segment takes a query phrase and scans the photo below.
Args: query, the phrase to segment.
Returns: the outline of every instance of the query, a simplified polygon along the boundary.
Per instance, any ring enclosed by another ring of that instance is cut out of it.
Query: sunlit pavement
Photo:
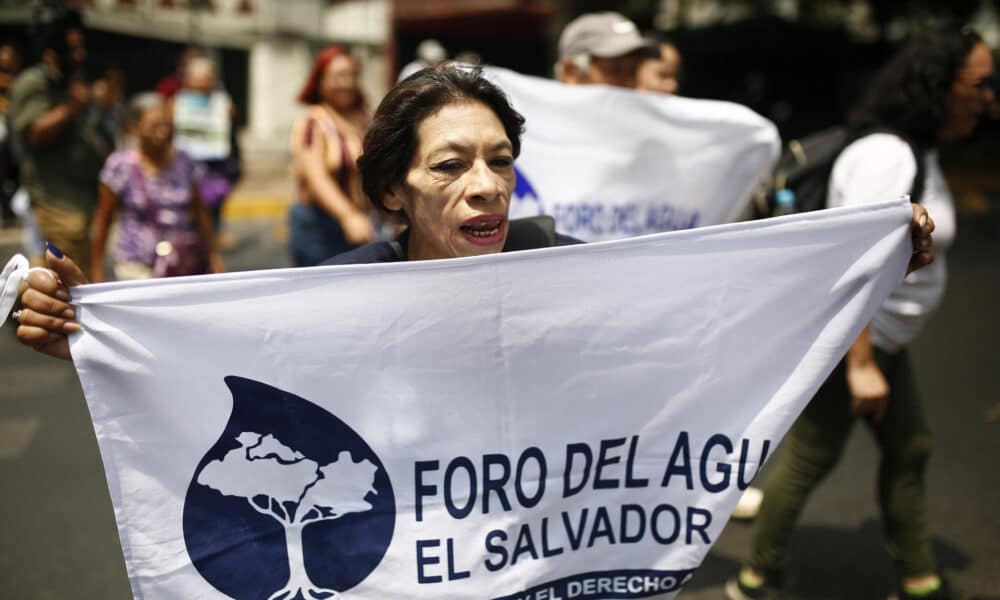
[[[24,599],[126,599],[130,592],[96,443],[77,378],[70,364],[50,360],[16,346],[10,325],[0,328],[0,552],[0,597]],[[935,449],[928,475],[933,542],[945,573],[967,594],[1000,595],[1000,380],[998,300],[1000,296],[1000,211],[991,195],[981,211],[962,211],[957,242],[949,258],[951,284],[943,308],[913,348],[924,405],[935,435]],[[789,569],[793,598],[883,600],[892,590],[891,563],[882,545],[874,492],[876,461],[873,443],[864,427],[858,427],[840,466],[815,493],[792,540]],[[260,195],[254,200],[265,208],[237,209],[227,229],[237,243],[225,253],[229,268],[237,270],[289,265],[284,243],[287,233],[277,203],[288,203],[283,197]],[[733,575],[747,552],[750,526],[732,522],[680,599],[721,599],[724,580]],[[16,232],[0,231],[0,259],[19,249]]]

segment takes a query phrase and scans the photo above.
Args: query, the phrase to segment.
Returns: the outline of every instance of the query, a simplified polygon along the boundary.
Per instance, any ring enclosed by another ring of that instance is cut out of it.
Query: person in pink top
[[[105,257],[108,235],[112,222],[117,215],[120,223],[118,239],[113,258],[113,275],[119,280],[221,272],[225,268],[216,246],[211,216],[200,198],[197,187],[202,171],[201,166],[182,151],[173,146],[172,114],[166,100],[154,92],[133,98],[129,108],[130,129],[137,142],[134,147],[118,151],[109,156],[100,174],[98,207],[94,217],[90,277],[95,283],[105,279]]]

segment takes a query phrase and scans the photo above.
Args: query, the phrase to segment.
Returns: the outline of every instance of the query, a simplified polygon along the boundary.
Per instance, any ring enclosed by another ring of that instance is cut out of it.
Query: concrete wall
[[[275,152],[285,150],[291,126],[301,109],[295,101],[295,97],[308,74],[312,55],[308,44],[297,40],[272,38],[259,40],[250,47],[249,64],[248,122],[243,147],[252,152],[252,150]]]

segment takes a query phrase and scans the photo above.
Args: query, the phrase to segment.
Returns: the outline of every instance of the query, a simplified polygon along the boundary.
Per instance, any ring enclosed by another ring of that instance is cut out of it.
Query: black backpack
[[[783,214],[813,211],[826,208],[829,183],[835,161],[846,146],[861,137],[874,133],[892,133],[907,142],[917,162],[917,172],[910,191],[911,201],[918,203],[923,193],[925,174],[923,155],[924,151],[916,144],[898,132],[890,129],[874,129],[853,137],[845,126],[834,126],[788,142],[772,174],[770,182],[765,192],[755,205],[754,212],[756,218],[764,218]]]

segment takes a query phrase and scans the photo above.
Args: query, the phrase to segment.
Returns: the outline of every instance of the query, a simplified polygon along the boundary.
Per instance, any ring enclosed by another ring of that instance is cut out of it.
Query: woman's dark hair
[[[482,76],[481,69],[445,64],[418,71],[392,88],[379,105],[365,135],[362,156],[358,159],[363,191],[376,208],[405,220],[405,215],[386,209],[383,200],[389,189],[404,182],[417,145],[417,126],[427,117],[448,104],[467,101],[481,102],[493,110],[500,121],[511,144],[514,159],[520,154],[520,139],[525,119],[512,108],[504,92]]]
[[[976,32],[964,28],[960,30],[942,31],[931,34],[925,34],[911,40],[878,72],[863,99],[849,116],[849,126],[855,137],[879,129],[892,129],[917,144],[929,147],[937,145],[939,132],[949,109],[952,85],[971,51],[982,39]]]

